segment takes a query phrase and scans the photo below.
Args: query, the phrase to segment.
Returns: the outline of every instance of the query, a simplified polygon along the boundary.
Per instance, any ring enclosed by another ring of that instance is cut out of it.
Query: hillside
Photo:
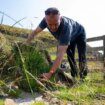
[[[8,45],[11,45],[9,43],[16,41],[23,42],[25,41],[29,34],[30,32],[31,34],[31,30],[25,29],[14,27],[13,27],[6,25],[0,25],[0,31],[4,36],[6,39],[8,43]],[[54,52],[55,52],[57,44],[57,42],[53,36],[49,34],[51,33],[44,31],[42,32],[38,35],[37,34],[37,38],[36,36],[33,41],[32,42],[32,43],[36,42],[40,43],[43,48],[49,50],[49,52],[53,52],[51,51],[53,48]]]
[[[23,42],[28,36],[30,32],[31,34],[31,30],[27,29],[20,28],[8,26],[9,25],[0,25],[0,32],[10,41],[19,41]],[[57,42],[55,38],[48,32],[46,31],[44,31],[42,32],[38,35],[37,36],[32,42],[36,41],[34,40],[42,41],[46,47],[47,48],[48,48],[51,53],[53,48],[54,52],[56,51]],[[88,53],[87,56],[88,58],[92,58],[90,57],[94,58],[92,54],[93,53],[87,52]],[[88,44],[87,47],[87,49],[90,49],[91,48]],[[76,58],[78,54],[76,52]],[[97,53],[99,53],[98,51]]]
[[[10,52],[9,51],[11,47],[11,43],[15,41],[21,42],[23,43],[26,39],[28,37],[29,33],[31,33],[32,30],[20,28],[8,26],[9,25],[0,25],[0,31],[3,35],[5,40],[6,37],[6,45],[5,43],[3,47],[6,52]],[[48,32],[44,31],[42,32],[34,38],[35,39],[31,42],[34,43],[38,43],[42,49],[46,49],[49,53],[51,57],[52,60],[55,60],[56,56],[57,49],[56,47],[58,43],[57,44],[57,40]],[[87,50],[87,59],[91,59],[90,60],[95,58],[94,54],[93,56],[94,53],[92,52],[88,52]],[[78,59],[78,56],[77,49],[75,55],[76,59]],[[87,49],[90,49],[91,48],[88,44],[87,47]],[[96,54],[100,55],[100,53],[99,52],[95,52]],[[67,58],[65,53],[64,59],[68,59]],[[92,62],[94,66],[95,65],[97,64]],[[89,65],[91,65],[90,62],[89,63],[88,61]],[[101,60],[102,58],[102,54],[101,56]],[[100,56],[99,56],[98,60],[100,57]],[[103,67],[102,65],[101,69]],[[97,67],[96,68],[97,70]]]
[[[8,26],[9,25],[0,25],[0,32],[6,36],[6,35],[10,35],[12,37],[13,36],[14,37],[27,38],[29,34],[29,32],[30,34],[32,30],[20,28]],[[51,36],[49,32],[44,31],[40,33],[37,37],[37,39],[38,39],[44,42],[49,42],[47,43],[51,45],[52,43],[52,45],[55,44],[56,46],[57,42],[52,36]],[[51,43],[50,44],[50,42],[51,42]]]

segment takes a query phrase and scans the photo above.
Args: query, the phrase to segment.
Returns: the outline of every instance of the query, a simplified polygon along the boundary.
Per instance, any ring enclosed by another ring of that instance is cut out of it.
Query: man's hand
[[[49,80],[51,78],[52,74],[53,73],[48,72],[50,73],[44,73],[40,76],[44,79]]]
[[[28,35],[28,38],[26,42],[29,43],[30,43],[32,39],[34,39],[35,36],[43,30],[44,29],[42,29],[39,27],[38,26],[35,30],[34,29],[30,35]]]

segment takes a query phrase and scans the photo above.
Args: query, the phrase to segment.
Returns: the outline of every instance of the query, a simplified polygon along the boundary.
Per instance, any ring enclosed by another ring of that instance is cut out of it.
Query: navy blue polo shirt
[[[40,22],[39,27],[43,29],[47,28],[56,39],[58,40],[60,46],[61,45],[70,45],[70,42],[74,40],[77,36],[83,33],[84,34],[85,34],[83,26],[78,23],[77,22],[72,20],[72,19],[62,16],[62,19],[60,24],[56,32],[52,32],[49,28],[45,20],[45,18],[42,18],[44,19]]]

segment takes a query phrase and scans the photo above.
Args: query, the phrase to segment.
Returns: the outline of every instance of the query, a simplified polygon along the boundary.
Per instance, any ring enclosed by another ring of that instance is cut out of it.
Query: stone
[[[4,105],[17,105],[14,101],[13,99],[6,99],[4,103],[6,104]]]

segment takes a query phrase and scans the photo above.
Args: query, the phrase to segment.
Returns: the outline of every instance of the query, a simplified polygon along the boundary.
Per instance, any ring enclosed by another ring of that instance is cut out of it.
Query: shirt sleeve
[[[47,22],[46,24],[45,18],[43,18],[39,25],[39,26],[41,29],[45,29],[47,26]]]
[[[62,31],[59,37],[59,45],[70,45],[71,35],[70,28],[67,26],[65,26]]]

